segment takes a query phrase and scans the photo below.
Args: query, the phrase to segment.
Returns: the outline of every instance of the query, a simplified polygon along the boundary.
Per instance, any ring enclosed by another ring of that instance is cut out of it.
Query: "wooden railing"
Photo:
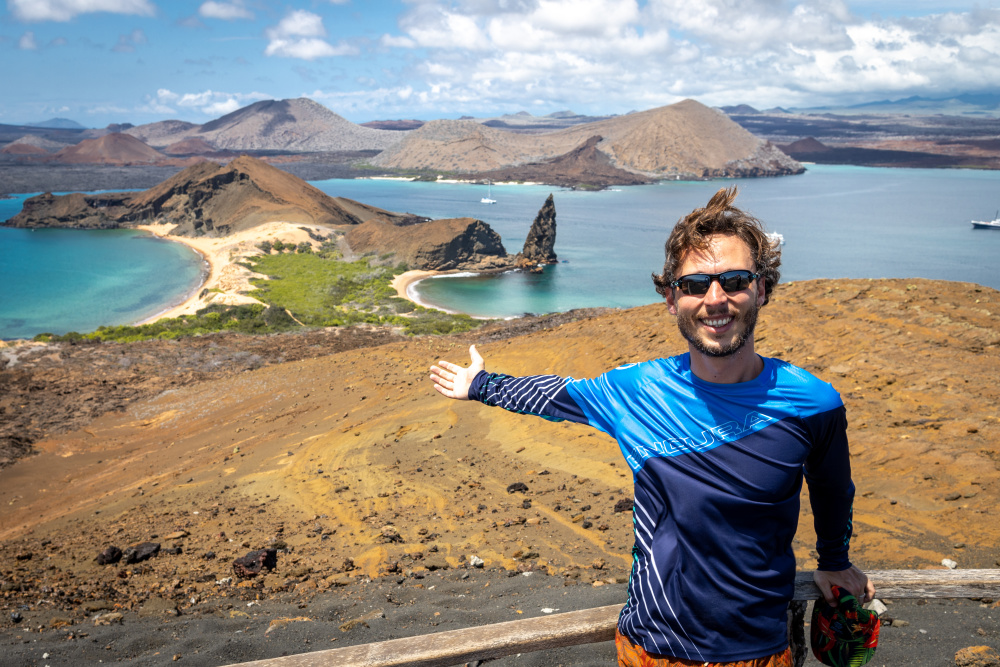
[[[516,654],[613,640],[621,604],[597,608],[354,646],[243,663],[239,667],[448,667],[476,660],[492,659]],[[1000,597],[1000,570],[887,570],[867,572],[877,589],[877,596],[882,599]],[[794,595],[789,614],[789,638],[798,667],[804,663],[807,648],[803,625],[806,602],[820,597],[809,573],[797,573]]]

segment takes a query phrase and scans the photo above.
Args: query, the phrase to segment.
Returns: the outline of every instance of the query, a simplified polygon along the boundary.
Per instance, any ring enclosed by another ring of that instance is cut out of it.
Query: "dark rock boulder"
[[[274,549],[263,549],[247,553],[244,557],[238,558],[233,561],[234,574],[241,579],[246,579],[255,577],[265,569],[269,571],[274,570],[277,565],[277,551]]]
[[[161,544],[157,543],[149,542],[145,542],[125,549],[123,556],[126,564],[132,564],[144,561],[154,557],[159,553]]]
[[[103,550],[96,558],[98,564],[102,565],[115,564],[122,558],[123,552],[117,547],[112,545]]]

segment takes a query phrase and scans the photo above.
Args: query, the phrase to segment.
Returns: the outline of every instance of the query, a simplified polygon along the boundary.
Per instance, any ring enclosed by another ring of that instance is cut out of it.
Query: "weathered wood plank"
[[[621,604],[585,610],[399,639],[376,643],[245,663],[240,667],[395,667],[405,665],[409,667],[446,667],[467,662],[562,647],[613,640]]]
[[[442,667],[515,654],[613,640],[620,604],[603,607],[368,644],[244,663],[236,667]],[[867,572],[877,588],[877,596],[884,599],[925,598],[1000,597],[1000,570],[886,570]],[[811,571],[796,574],[794,600],[800,602],[817,599],[819,592],[813,583]]]
[[[997,597],[1000,592],[1000,570],[887,570],[866,572],[875,585],[877,597],[884,599],[940,598],[957,598],[990,596]],[[815,600],[818,596],[818,591],[813,582],[811,572],[798,572],[793,600]]]

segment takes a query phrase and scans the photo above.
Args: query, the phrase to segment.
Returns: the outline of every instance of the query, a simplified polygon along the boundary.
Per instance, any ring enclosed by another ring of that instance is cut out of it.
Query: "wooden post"
[[[262,660],[231,667],[439,667],[447,667],[475,660],[491,659],[521,653],[613,640],[621,605],[603,607],[368,644]],[[885,599],[934,598],[1000,597],[1000,570],[892,570],[867,572],[876,587],[878,597]],[[789,621],[789,639],[798,638],[792,652],[798,666],[804,663],[806,647],[803,623],[807,601],[820,597],[809,571],[796,574],[795,587]]]

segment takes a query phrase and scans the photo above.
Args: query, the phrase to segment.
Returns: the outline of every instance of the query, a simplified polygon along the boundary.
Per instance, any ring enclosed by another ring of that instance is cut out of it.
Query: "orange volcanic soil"
[[[461,567],[476,555],[490,567],[536,569],[584,580],[625,579],[631,562],[631,514],[613,511],[620,500],[631,498],[631,476],[613,440],[585,426],[560,424],[442,398],[429,385],[427,369],[438,358],[467,363],[467,346],[475,341],[492,371],[592,376],[619,364],[682,352],[685,348],[663,304],[586,317],[519,335],[503,334],[504,324],[457,337],[424,337],[294,361],[181,386],[100,416],[79,430],[36,442],[40,453],[0,470],[0,566],[5,604],[34,599],[45,586],[72,617],[87,600],[110,598],[127,608],[156,595],[184,600],[233,594],[215,580],[232,574],[231,561],[251,549],[278,548],[278,571],[240,585],[263,597],[292,589],[302,597],[364,576]],[[1000,557],[1000,384],[1000,292],[970,284],[914,280],[814,280],[780,287],[758,324],[758,352],[794,362],[835,385],[847,404],[857,494],[852,555],[864,569],[938,567],[945,557],[965,568],[994,567]],[[109,544],[123,548],[146,540],[181,549],[134,566],[98,566],[93,559]],[[811,517],[805,501],[795,549],[801,568],[813,566]],[[527,492],[506,492],[517,481],[527,486]],[[94,381],[108,371],[94,367]]]

